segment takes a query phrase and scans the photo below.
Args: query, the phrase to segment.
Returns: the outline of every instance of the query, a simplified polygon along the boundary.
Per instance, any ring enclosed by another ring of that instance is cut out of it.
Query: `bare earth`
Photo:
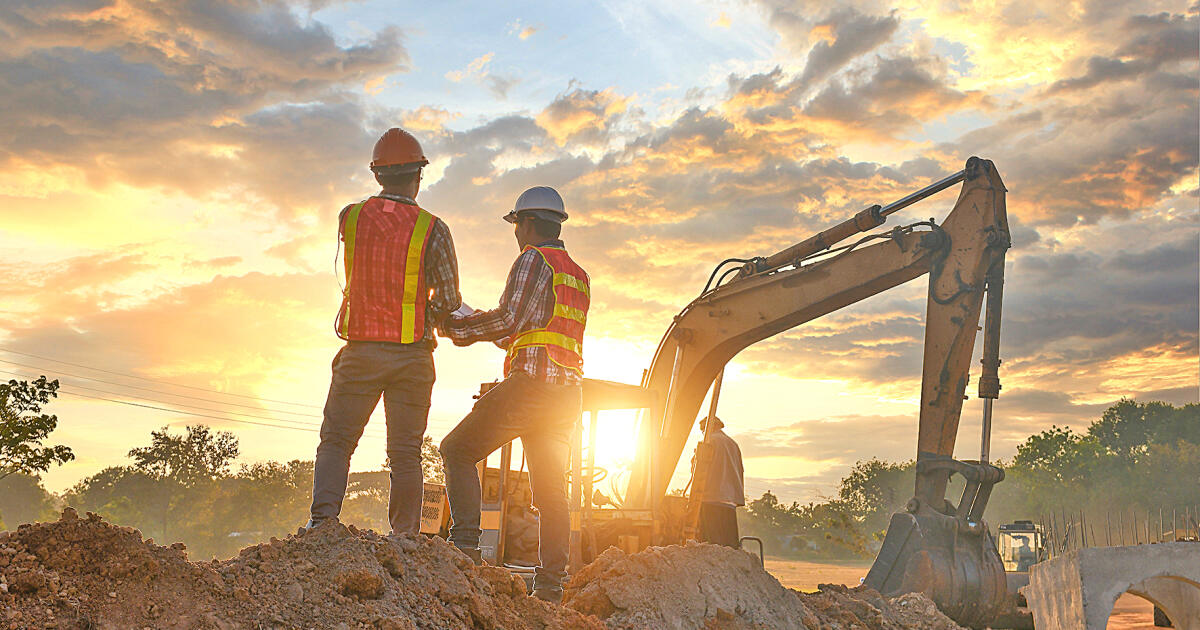
[[[864,577],[869,569],[869,565],[853,566],[807,562],[768,556],[765,561],[765,569],[774,576],[786,587],[806,592],[816,591],[818,584],[840,584],[852,587],[859,585],[859,580]]]
[[[1119,598],[1109,619],[1107,630],[1154,630],[1153,619],[1153,605],[1145,599],[1126,593]]]
[[[0,532],[0,627],[79,629],[135,628],[209,630],[328,628],[387,630],[527,629],[532,630],[792,630],[796,628],[860,628],[872,630],[961,630],[920,593],[888,599],[869,589],[826,585],[813,594],[787,589],[760,567],[756,556],[710,543],[655,547],[630,555],[612,547],[571,579],[566,606],[554,606],[526,595],[524,582],[501,567],[477,566],[443,540],[421,536],[384,536],[335,523],[242,549],[237,557],[222,561],[189,562],[182,544],[162,547],[145,540],[133,528],[114,526],[93,513],[82,518],[69,507],[58,521],[21,525],[17,530]],[[827,581],[832,575],[813,570],[810,582]]]
[[[765,563],[767,571],[777,578],[784,586],[807,592],[817,591],[817,584],[843,584],[849,586],[857,586],[869,569],[869,565],[853,566],[807,562],[767,556]],[[1153,621],[1153,607],[1148,601],[1133,595],[1125,594],[1118,599],[1108,625],[1107,630],[1154,630]]]

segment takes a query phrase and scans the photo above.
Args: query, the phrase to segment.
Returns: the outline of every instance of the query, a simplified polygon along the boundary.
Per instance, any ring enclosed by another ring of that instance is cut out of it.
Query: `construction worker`
[[[708,442],[712,448],[712,458],[706,479],[705,487],[699,489],[701,501],[699,531],[700,541],[740,548],[740,540],[736,516],[736,507],[745,505],[744,492],[744,473],[741,453],[737,443],[723,431],[724,423],[718,418],[712,415],[713,428],[707,432]],[[708,418],[700,420],[700,431],[706,431]]]
[[[560,602],[568,555],[569,525],[566,476],[571,432],[580,415],[582,372],[581,348],[590,296],[590,278],[568,254],[558,235],[567,216],[561,196],[552,188],[536,186],[524,192],[504,219],[513,224],[520,254],[512,266],[498,308],[461,317],[453,315],[442,329],[457,345],[464,346],[479,341],[494,341],[507,348],[503,381],[479,398],[471,411],[440,445],[452,518],[449,541],[480,564],[480,485],[475,465],[504,444],[520,436],[528,465],[534,506],[539,512],[539,565],[536,570],[533,595],[547,601]]]
[[[436,344],[432,325],[461,304],[456,256],[449,229],[444,222],[417,205],[422,169],[428,162],[417,139],[400,128],[389,128],[376,143],[370,167],[382,190],[372,197],[344,208],[339,217],[339,237],[345,246],[345,294],[335,322],[336,335],[347,341],[333,360],[332,375],[316,454],[310,528],[338,518],[346,488],[350,458],[382,394],[385,407],[387,436],[386,451],[391,474],[388,516],[392,533],[419,533],[423,488],[421,449],[435,376],[432,354]]]

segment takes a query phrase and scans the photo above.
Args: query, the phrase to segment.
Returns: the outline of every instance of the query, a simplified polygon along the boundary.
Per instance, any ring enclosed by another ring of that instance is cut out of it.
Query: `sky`
[[[43,475],[45,486],[59,492],[148,442],[151,429],[203,422],[239,436],[242,462],[312,458],[333,356],[341,344],[331,330],[341,291],[335,271],[337,212],[378,191],[367,167],[374,140],[388,127],[401,126],[418,136],[430,160],[418,201],[450,226],[457,248],[465,300],[477,309],[494,307],[517,248],[503,214],[529,185],[554,185],[567,203],[566,246],[594,280],[584,358],[587,376],[637,384],[672,316],[698,294],[714,264],[725,258],[769,255],[873,204],[885,204],[960,169],[970,155],[992,159],[1005,182],[1013,245],[1007,257],[1000,396],[997,402],[992,453],[1007,459],[1026,436],[1056,425],[1082,429],[1121,397],[1186,404],[1200,398],[1200,50],[1200,4],[1179,1],[1045,0],[944,1],[712,0],[494,3],[307,0],[11,0],[0,6],[0,349],[0,378],[59,377],[63,394],[48,407],[60,420],[52,442],[70,445],[78,458]],[[784,500],[809,501],[830,495],[857,460],[914,458],[927,280],[921,278],[743,350],[728,367],[718,412],[743,450],[749,496],[770,489]],[[461,349],[444,342],[435,353],[438,375],[427,434],[439,441],[469,409],[479,385],[499,377],[503,353],[487,343]],[[603,416],[599,459],[615,468],[622,462],[632,419]],[[355,470],[377,469],[384,461],[382,414],[376,414],[352,463]],[[981,407],[970,386],[956,455],[977,456]],[[895,214],[884,228],[947,214],[955,197],[950,191]]]

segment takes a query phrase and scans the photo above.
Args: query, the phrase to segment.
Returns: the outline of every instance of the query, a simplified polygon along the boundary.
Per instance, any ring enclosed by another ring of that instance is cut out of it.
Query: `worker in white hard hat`
[[[480,341],[493,341],[507,348],[503,381],[479,398],[471,411],[440,444],[453,523],[449,540],[477,563],[482,562],[479,548],[481,489],[475,465],[501,446],[519,436],[528,462],[533,502],[539,513],[539,565],[535,574],[533,596],[560,603],[568,556],[569,524],[566,477],[571,432],[580,415],[582,374],[582,343],[590,297],[590,281],[586,272],[569,256],[559,233],[567,215],[561,196],[552,187],[538,186],[524,191],[504,219],[514,225],[515,237],[521,252],[511,269],[498,308],[466,315],[452,314],[440,329],[457,345],[464,346]]]

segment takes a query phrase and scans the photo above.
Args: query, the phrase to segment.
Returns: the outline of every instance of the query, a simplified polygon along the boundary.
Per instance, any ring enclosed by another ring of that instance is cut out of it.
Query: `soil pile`
[[[612,547],[573,577],[566,590],[566,606],[603,619],[611,629],[680,629],[703,628],[707,630],[784,629],[956,630],[960,627],[940,613],[929,599],[916,593],[887,600],[872,589],[822,585],[818,593],[808,594],[788,589],[760,567],[758,559],[749,553],[717,545],[690,543],[685,546],[653,547],[630,556]]]
[[[784,588],[749,553],[712,545],[656,547],[631,556],[612,548],[574,577],[568,588],[568,607],[556,606],[526,596],[523,582],[500,567],[477,567],[442,539],[419,536],[387,537],[334,523],[242,550],[236,559],[189,563],[182,544],[162,547],[142,539],[138,530],[111,525],[92,513],[81,519],[69,508],[57,522],[22,525],[16,532],[0,532],[0,627],[80,629],[175,628],[179,629],[368,628],[394,630],[438,629],[569,630],[700,628],[711,630],[795,628],[867,628],[877,630],[958,629],[926,599],[916,594],[886,601],[871,590],[822,585],[820,593],[804,594]]]
[[[710,627],[782,629],[807,627],[802,621],[811,614],[797,597],[761,568],[757,558],[746,552],[716,545],[691,543],[685,546],[652,547],[631,556],[612,546],[573,577],[567,586],[565,600],[568,607],[604,619],[610,628],[648,628],[677,629]]]
[[[566,630],[604,628],[597,620],[526,596],[522,581],[499,567],[477,567],[442,540],[415,536],[386,537],[333,523],[308,532],[244,549],[235,559],[208,563],[188,563],[182,544],[164,548],[142,540],[137,530],[114,526],[91,514],[82,520],[69,508],[58,522],[23,525],[15,532],[0,533],[0,626],[18,628],[317,628],[450,629],[457,628]]]
[[[922,594],[912,593],[892,598],[883,598],[877,591],[864,587],[849,588],[845,586],[821,584],[817,593],[805,593],[794,591],[798,597],[814,614],[818,623],[809,627],[827,629],[914,630],[963,630],[960,626],[940,612],[932,600]]]

